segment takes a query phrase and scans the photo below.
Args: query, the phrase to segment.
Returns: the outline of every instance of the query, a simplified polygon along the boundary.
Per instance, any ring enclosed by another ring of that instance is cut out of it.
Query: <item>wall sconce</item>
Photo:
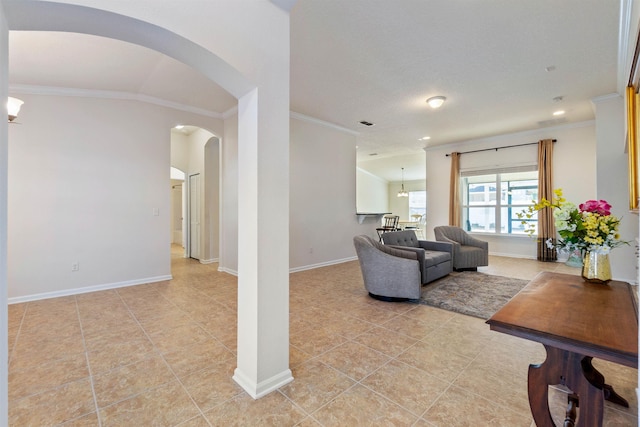
[[[10,97],[8,97],[7,104],[8,117],[8,121],[11,123],[12,122],[16,119],[21,106],[24,102],[21,100],[16,98]]]

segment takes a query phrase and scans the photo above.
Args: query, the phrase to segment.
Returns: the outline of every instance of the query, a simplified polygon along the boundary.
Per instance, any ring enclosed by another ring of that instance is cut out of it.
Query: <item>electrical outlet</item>
[[[79,270],[79,263],[80,262],[76,261],[72,263],[71,271],[74,272],[80,271]]]

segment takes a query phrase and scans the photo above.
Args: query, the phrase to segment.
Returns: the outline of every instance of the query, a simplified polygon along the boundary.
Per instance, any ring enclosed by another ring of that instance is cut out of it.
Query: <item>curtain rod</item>
[[[499,149],[503,149],[516,147],[532,145],[536,145],[539,143],[537,142],[533,142],[535,143],[530,143],[515,145],[506,146],[493,148],[482,149],[464,152],[459,152],[459,154],[464,154],[480,152],[487,151],[491,151],[493,150],[498,151]],[[554,139],[552,141],[553,143],[558,142],[556,141],[558,140]],[[445,154],[446,158],[450,156],[450,154]]]

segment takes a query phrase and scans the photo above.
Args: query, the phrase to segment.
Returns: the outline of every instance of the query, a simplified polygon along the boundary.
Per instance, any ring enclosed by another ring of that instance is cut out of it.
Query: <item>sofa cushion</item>
[[[385,245],[390,245],[412,247],[418,248],[420,245],[417,237],[415,231],[409,230],[404,230],[406,231],[401,231],[385,233],[382,235],[382,239]]]
[[[444,262],[451,261],[451,255],[449,252],[445,252],[425,250],[425,263],[427,268],[437,265]]]
[[[416,253],[398,248],[395,248],[390,246],[384,245],[378,242],[371,239],[370,243],[377,249],[389,255],[410,259],[414,259],[415,260],[419,258]]]

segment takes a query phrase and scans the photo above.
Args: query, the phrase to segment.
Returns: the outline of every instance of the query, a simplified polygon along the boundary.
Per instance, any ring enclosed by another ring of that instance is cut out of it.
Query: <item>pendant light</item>
[[[408,197],[408,192],[405,191],[404,186],[404,168],[400,168],[402,169],[402,179],[401,190],[397,193],[397,197]]]

